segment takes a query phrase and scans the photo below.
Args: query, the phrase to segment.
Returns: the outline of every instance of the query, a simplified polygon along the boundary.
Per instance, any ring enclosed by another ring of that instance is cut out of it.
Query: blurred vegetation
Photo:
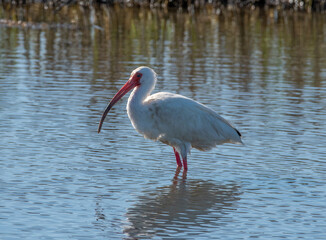
[[[171,11],[159,9],[112,7],[102,4],[85,8],[79,5],[65,6],[58,12],[42,8],[42,4],[33,4],[29,6],[9,8],[4,11],[0,8],[0,18],[10,19],[16,27],[0,27],[0,48],[18,52],[24,50],[27,60],[34,64],[29,58],[36,53],[45,72],[33,74],[37,76],[54,71],[70,72],[72,69],[93,70],[95,82],[104,79],[119,79],[122,72],[129,72],[136,65],[151,65],[161,73],[163,79],[170,79],[164,73],[168,67],[170,76],[174,76],[181,81],[189,81],[187,85],[196,94],[197,84],[192,79],[196,76],[203,81],[225,80],[229,76],[228,80],[246,90],[256,84],[276,86],[288,81],[300,86],[307,84],[314,86],[322,86],[325,79],[326,54],[326,14],[309,14],[301,12],[257,8],[253,10],[237,11],[222,11],[217,15],[214,10],[192,14],[187,12]],[[3,54],[0,60],[10,59],[7,55]],[[160,81],[166,88],[170,85]],[[17,26],[20,21],[21,26]]]
[[[326,0],[173,0],[103,0],[0,0],[0,3],[4,4],[19,5],[23,5],[37,3],[43,3],[45,8],[51,8],[57,11],[61,9],[64,6],[72,4],[78,4],[84,6],[89,6],[95,4],[104,4],[112,6],[117,5],[125,7],[139,7],[152,8],[175,9],[180,9],[191,12],[193,11],[204,10],[208,8],[213,8],[217,10],[223,9],[238,8],[236,9],[263,7],[275,7],[281,9],[290,9],[302,11],[315,11],[324,12],[326,9]]]

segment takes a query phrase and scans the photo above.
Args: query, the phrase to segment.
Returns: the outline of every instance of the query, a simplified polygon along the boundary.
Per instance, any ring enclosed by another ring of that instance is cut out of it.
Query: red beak
[[[141,85],[139,81],[142,75],[141,73],[135,73],[125,84],[115,95],[110,102],[102,115],[98,128],[98,133],[100,133],[101,129],[101,128],[106,117],[110,110],[124,95],[137,86]]]

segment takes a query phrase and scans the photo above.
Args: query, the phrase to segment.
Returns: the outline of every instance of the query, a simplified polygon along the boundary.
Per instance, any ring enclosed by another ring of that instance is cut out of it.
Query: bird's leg
[[[175,181],[172,183],[176,184],[177,183],[176,180],[178,180],[178,176],[180,172],[182,167],[178,166],[177,168],[173,179]]]
[[[174,153],[175,155],[178,168],[181,168],[182,166],[182,165],[179,153],[176,151],[174,147],[173,146]]]
[[[186,155],[183,159],[182,158],[183,162],[184,171],[187,171],[188,170],[187,163],[187,156]]]
[[[183,181],[184,180],[187,179],[187,170],[184,170],[182,176]]]

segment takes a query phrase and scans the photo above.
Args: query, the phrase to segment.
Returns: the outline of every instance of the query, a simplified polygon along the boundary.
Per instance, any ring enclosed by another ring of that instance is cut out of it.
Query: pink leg
[[[175,186],[178,182],[178,176],[181,170],[181,167],[178,166],[176,170],[175,175],[173,179],[174,180],[173,183]],[[187,177],[187,170],[184,170],[182,175],[182,179],[186,179]]]
[[[187,157],[186,157],[182,159],[183,161],[184,170],[187,171],[188,170],[187,163]]]
[[[180,158],[179,153],[175,150],[174,146],[173,148],[176,159],[177,165],[178,167],[182,167],[181,159]]]
[[[178,178],[178,176],[180,172],[182,167],[178,166],[176,169],[175,176],[174,175],[174,180],[177,180]],[[178,182],[173,182],[176,183]]]

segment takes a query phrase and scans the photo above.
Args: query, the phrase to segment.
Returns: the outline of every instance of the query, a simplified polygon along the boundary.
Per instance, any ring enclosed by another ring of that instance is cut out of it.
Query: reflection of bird
[[[192,239],[195,233],[202,232],[202,228],[209,232],[224,223],[223,219],[229,213],[236,209],[235,203],[241,199],[241,189],[236,184],[232,183],[224,185],[218,185],[211,181],[197,180],[191,180],[189,181],[182,179],[173,182],[173,184],[168,186],[160,187],[151,192],[147,192],[140,196],[136,203],[127,210],[126,216],[128,223],[124,228],[124,233],[131,239],[171,238],[171,233],[177,239]],[[200,239],[199,235],[194,239]]]
[[[127,107],[128,115],[135,129],[145,137],[154,140],[158,140],[173,147],[178,168],[182,167],[181,159],[179,154],[181,154],[184,170],[187,170],[187,155],[190,151],[191,147],[204,151],[223,143],[242,143],[240,132],[224,119],[215,112],[207,107],[195,101],[180,95],[166,92],[161,92],[150,95],[155,86],[156,80],[156,74],[151,68],[145,67],[139,67],[132,72],[130,78],[127,82],[117,93],[108,105],[102,116],[98,129],[99,133],[106,116],[115,103],[129,91],[135,87],[128,100]]]

